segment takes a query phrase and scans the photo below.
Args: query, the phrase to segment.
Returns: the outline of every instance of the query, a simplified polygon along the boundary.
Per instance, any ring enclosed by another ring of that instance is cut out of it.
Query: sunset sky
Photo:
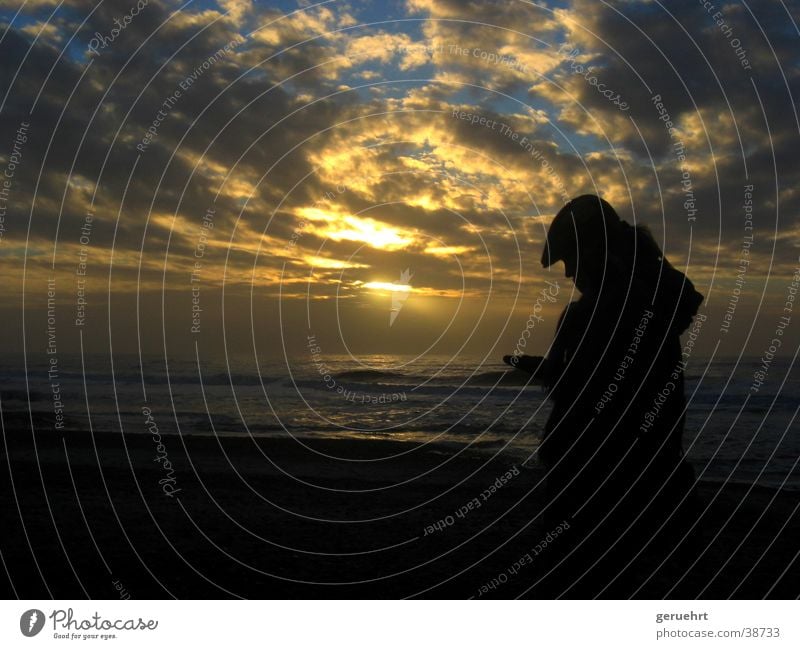
[[[58,335],[64,350],[76,350],[79,332],[90,350],[162,350],[223,349],[272,355],[299,353],[310,334],[330,353],[449,352],[510,353],[546,281],[560,283],[556,301],[547,303],[528,352],[545,352],[559,311],[575,293],[560,264],[544,272],[538,264],[546,228],[567,197],[601,193],[627,221],[648,224],[673,264],[685,271],[706,298],[705,352],[761,354],[771,337],[798,263],[798,209],[800,205],[797,3],[649,2],[561,2],[420,0],[322,3],[231,0],[191,2],[113,0],[94,7],[75,0],[0,0],[0,173],[11,174],[6,198],[0,194],[3,317],[13,333],[1,339],[4,351],[20,351],[24,319],[27,348],[44,349],[49,279],[54,279]],[[753,235],[750,259],[729,333],[719,328],[735,287],[744,240]],[[391,327],[392,294],[407,298]],[[794,353],[800,320],[797,312],[791,340],[781,352]],[[746,186],[752,185],[752,221],[745,212]]]

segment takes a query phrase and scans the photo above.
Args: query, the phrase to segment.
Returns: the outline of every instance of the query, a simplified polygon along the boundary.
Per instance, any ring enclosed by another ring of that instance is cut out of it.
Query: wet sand
[[[30,433],[24,421],[6,417],[3,480],[4,529],[1,543],[6,598],[163,598],[400,598],[616,597],[665,598],[796,598],[800,593],[798,493],[700,482],[702,507],[709,507],[700,520],[698,543],[689,558],[673,556],[661,567],[645,553],[617,588],[594,594],[547,576],[549,550],[521,562],[553,532],[543,520],[543,483],[540,469],[520,467],[509,453],[488,454],[385,440],[297,440],[163,436],[161,449],[150,436],[113,433]]]

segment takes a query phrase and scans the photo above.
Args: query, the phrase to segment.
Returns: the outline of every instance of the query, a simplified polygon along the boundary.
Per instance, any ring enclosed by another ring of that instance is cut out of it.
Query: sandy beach
[[[150,436],[112,433],[29,433],[23,417],[5,416],[4,436],[10,473],[4,470],[3,507],[9,513],[2,538],[2,555],[7,575],[4,579],[5,597],[38,598],[209,598],[390,598],[413,597],[439,598],[592,597],[591,593],[568,590],[546,573],[546,552],[530,561],[520,560],[552,536],[542,517],[543,487],[540,469],[520,466],[503,451],[493,456],[468,450],[461,453],[440,446],[381,440],[303,440],[163,436],[160,449]],[[800,592],[800,567],[795,560],[799,525],[796,493],[702,482],[699,487],[705,512],[700,521],[696,566],[674,557],[659,569],[643,555],[643,564],[627,582],[637,585],[628,593],[611,590],[598,595],[608,597],[796,598]]]

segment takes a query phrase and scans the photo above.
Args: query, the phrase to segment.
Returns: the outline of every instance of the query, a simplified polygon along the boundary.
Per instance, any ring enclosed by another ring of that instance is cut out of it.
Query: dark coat
[[[539,454],[548,470],[548,490],[558,512],[555,517],[567,516],[592,499],[592,509],[600,515],[632,490],[642,499],[663,490],[666,478],[682,461],[682,439],[685,404],[681,334],[689,327],[703,298],[684,275],[664,260],[656,266],[636,265],[626,277],[614,276],[596,296],[571,303],[563,313],[548,358],[549,387],[552,408]]]

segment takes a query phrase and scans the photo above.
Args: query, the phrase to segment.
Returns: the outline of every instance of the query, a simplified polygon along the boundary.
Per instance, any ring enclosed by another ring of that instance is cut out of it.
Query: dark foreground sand
[[[514,459],[502,452],[491,460],[485,455],[378,440],[319,440],[305,448],[293,440],[197,437],[164,437],[164,450],[174,470],[168,474],[149,435],[36,433],[35,440],[23,423],[6,420],[2,486],[4,593],[6,597],[115,598],[121,593],[132,598],[248,598],[549,597],[592,597],[593,593],[566,585],[558,576],[545,577],[550,550],[545,549],[530,562],[519,560],[545,541],[549,531],[541,516],[543,497],[540,470],[523,468],[513,475]],[[699,561],[674,557],[657,570],[659,561],[647,555],[601,597],[797,598],[800,593],[798,494],[701,483],[702,507],[709,506],[699,523]],[[511,469],[511,479],[484,498],[485,491]],[[179,490],[171,497],[164,494],[164,484]]]

